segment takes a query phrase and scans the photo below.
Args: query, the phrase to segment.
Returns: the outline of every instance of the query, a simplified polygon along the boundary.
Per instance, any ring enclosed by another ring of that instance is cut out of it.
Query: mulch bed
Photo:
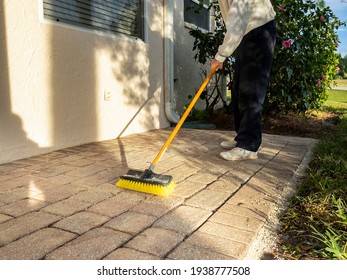
[[[299,115],[291,113],[286,115],[282,114],[276,115],[263,115],[263,132],[269,134],[286,135],[308,137],[319,139],[328,134],[331,130],[340,120],[339,116],[330,112],[318,111],[314,111],[304,115]],[[218,110],[213,116],[209,118],[209,122],[215,124],[217,129],[222,130],[234,130],[234,124],[233,115],[225,112],[224,110]]]

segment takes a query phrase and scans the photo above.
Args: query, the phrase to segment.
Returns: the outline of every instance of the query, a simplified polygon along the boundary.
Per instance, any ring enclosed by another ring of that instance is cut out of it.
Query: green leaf
[[[292,69],[288,68],[286,68],[286,69],[288,80],[290,80],[293,72]]]

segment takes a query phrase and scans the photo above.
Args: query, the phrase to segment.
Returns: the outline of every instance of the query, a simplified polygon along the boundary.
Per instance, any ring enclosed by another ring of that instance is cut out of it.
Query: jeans
[[[235,129],[237,133],[235,140],[238,144],[235,146],[254,152],[258,150],[262,140],[262,114],[264,101],[270,73],[276,38],[276,25],[274,20],[249,32],[242,40],[237,50],[235,64],[235,71],[233,81],[232,99],[234,109]]]

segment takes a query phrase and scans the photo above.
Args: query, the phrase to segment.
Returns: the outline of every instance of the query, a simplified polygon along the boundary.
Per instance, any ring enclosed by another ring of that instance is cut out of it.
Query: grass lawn
[[[323,109],[341,114],[341,115],[346,114],[347,114],[347,91],[341,90],[330,90],[328,93],[328,99],[325,103]]]
[[[347,103],[347,91],[345,90],[330,90],[328,93],[328,98],[327,102],[334,102],[343,103]]]
[[[281,219],[282,227],[279,234],[280,240],[280,244],[279,255],[285,259],[347,259],[347,140],[347,91],[334,91],[329,91],[329,97],[323,109],[338,113],[340,116],[341,120],[332,133],[320,141],[315,148],[313,156],[307,172],[307,178],[298,188],[297,194],[290,200],[290,206]]]
[[[337,86],[343,87],[347,87],[347,79],[342,79],[340,80],[335,80],[333,81],[337,83]]]

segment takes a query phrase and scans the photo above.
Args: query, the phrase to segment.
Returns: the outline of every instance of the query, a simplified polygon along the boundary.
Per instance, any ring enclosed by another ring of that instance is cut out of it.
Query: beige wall
[[[163,87],[163,0],[147,1],[146,43],[138,40],[89,31],[43,20],[40,0],[17,0],[15,1],[1,1],[0,10],[0,164],[62,148],[90,142],[116,138],[130,134],[169,126],[164,112]]]

